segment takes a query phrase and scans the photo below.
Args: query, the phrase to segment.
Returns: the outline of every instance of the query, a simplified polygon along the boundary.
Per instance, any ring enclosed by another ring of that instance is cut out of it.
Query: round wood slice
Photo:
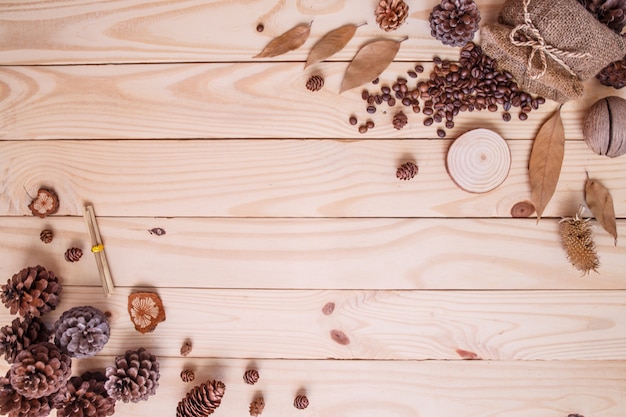
[[[476,129],[465,133],[456,139],[449,148],[446,161],[448,173],[454,182],[463,190],[474,193],[484,193],[492,190],[499,186],[507,177],[510,169],[511,161],[510,150],[505,140],[499,134],[487,129]]]

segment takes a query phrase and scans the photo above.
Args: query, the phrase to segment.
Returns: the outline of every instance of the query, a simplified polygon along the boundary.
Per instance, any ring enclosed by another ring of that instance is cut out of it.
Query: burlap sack
[[[481,30],[481,46],[486,54],[496,59],[500,68],[510,71],[524,90],[558,102],[563,102],[581,97],[583,90],[583,81],[593,76],[608,64],[626,56],[626,39],[616,33],[600,22],[575,0],[508,0],[500,11],[499,24],[485,25]],[[529,66],[529,58],[533,50],[532,46],[516,46],[511,42],[510,35],[516,28],[521,29],[516,33],[526,35],[527,41],[536,45],[535,54]],[[530,23],[524,17],[527,10]],[[545,59],[545,68],[542,62],[542,54]]]

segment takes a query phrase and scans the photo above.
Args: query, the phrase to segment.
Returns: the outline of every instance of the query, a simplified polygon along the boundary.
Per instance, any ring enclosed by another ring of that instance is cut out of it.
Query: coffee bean
[[[373,121],[369,120],[366,122],[366,126],[369,130],[370,129],[374,128],[375,125]]]
[[[381,86],[381,92],[384,94],[389,94],[391,93],[391,89],[387,86],[383,86],[382,88]]]
[[[433,119],[429,117],[430,118],[426,118],[423,123],[426,126],[431,126],[434,122],[434,120]]]
[[[519,119],[523,121],[527,120],[528,116],[526,113],[522,112],[520,112],[519,117]]]
[[[441,123],[443,119],[441,115],[442,114],[437,113],[433,115],[433,118],[435,122],[440,123]]]
[[[511,120],[511,114],[508,112],[504,112],[506,113],[503,113],[502,117],[505,122],[507,122]]]
[[[384,94],[382,95],[382,99],[383,101],[387,101],[391,98],[390,94],[386,93],[388,94]]]
[[[440,57],[436,56],[433,59],[433,63],[436,65],[441,65],[442,63],[442,59]]]
[[[369,97],[370,95],[368,91],[367,90],[363,90],[361,94],[361,98],[366,101]]]
[[[455,125],[453,121],[447,121],[445,125],[446,127],[446,128],[450,129],[454,128]]]
[[[402,77],[398,77],[397,79],[397,83],[400,85],[406,84],[407,83],[407,79]]]
[[[356,125],[357,123],[358,122],[356,117],[355,116],[351,116],[349,119],[349,123],[352,125]]]
[[[491,112],[496,112],[498,109],[497,105],[493,104],[491,104],[488,106],[488,110]]]
[[[423,111],[424,114],[428,116],[432,115],[434,112],[432,108],[430,107],[425,107]]]
[[[446,132],[442,129],[438,129],[437,132],[438,137],[443,138],[446,136]]]
[[[393,97],[388,100],[388,105],[391,106],[395,106],[396,102],[396,98],[395,100]]]
[[[378,105],[382,104],[383,100],[382,96],[380,95],[376,95],[374,100],[377,105]]]
[[[413,71],[408,71],[407,74],[410,78],[417,78],[417,72]]]
[[[414,67],[416,73],[423,73],[424,71],[424,67],[421,65],[419,64]]]
[[[364,125],[360,125],[358,129],[359,133],[363,134],[367,132],[368,130],[368,128]]]
[[[414,105],[412,108],[413,112],[415,113],[419,113],[420,111],[420,106],[418,105]]]
[[[369,105],[375,104],[374,103],[376,99],[376,97],[371,95],[367,98],[368,99],[366,100]]]
[[[372,81],[372,84],[376,84],[375,85],[379,83],[379,79],[378,77],[376,78]]]
[[[259,32],[263,32],[264,30],[264,25],[262,24],[258,24],[256,28],[256,31]]]
[[[376,113],[376,107],[374,106],[368,106],[366,110],[367,110],[368,113],[372,114]]]
[[[405,106],[409,106],[413,103],[412,102],[411,98],[407,97],[406,97],[402,99],[402,104]]]

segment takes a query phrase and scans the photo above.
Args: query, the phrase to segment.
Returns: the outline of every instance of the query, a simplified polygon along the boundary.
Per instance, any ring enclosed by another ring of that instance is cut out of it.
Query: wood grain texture
[[[176,282],[177,277],[158,276],[151,279],[150,284],[160,284],[158,291],[165,307],[166,318],[153,333],[141,336],[131,323],[127,310],[128,293],[142,288],[121,287],[123,278],[119,277],[114,295],[104,299],[100,288],[69,286],[73,278],[66,277],[60,304],[55,311],[45,316],[44,320],[53,321],[68,308],[87,303],[111,314],[110,323],[113,335],[102,351],[102,355],[113,355],[137,345],[138,341],[159,356],[177,356],[184,339],[189,336],[198,341],[192,352],[193,357],[291,359],[373,359],[388,360],[459,359],[458,349],[472,352],[484,359],[511,360],[626,360],[626,292],[617,290],[531,291],[376,291],[201,289],[163,288],[167,284]],[[331,315],[324,314],[323,307],[333,301],[336,307]],[[2,308],[0,322],[9,323],[12,317]]]
[[[623,246],[614,246],[612,237],[598,226],[594,231],[601,262],[599,273],[586,277],[569,264],[560,243],[557,219],[543,220],[537,225],[533,219],[306,219],[143,218],[99,218],[98,222],[106,245],[106,252],[116,285],[133,287],[158,283],[158,287],[204,288],[380,289],[626,289],[624,274],[626,258]],[[14,218],[0,217],[0,277],[8,278],[27,265],[41,264],[77,285],[99,286],[100,282],[93,255],[88,252],[89,240],[83,219],[76,217],[56,217],[43,220],[32,217]],[[81,247],[86,253],[79,263],[66,263],[62,256],[68,247]],[[47,245],[40,241],[39,234],[43,227],[54,229],[55,239]],[[160,236],[148,233],[154,227],[163,228],[167,234]],[[619,221],[618,232],[626,235],[626,221]]]
[[[118,65],[44,67],[0,67],[0,139],[69,139],[98,138],[115,139],[210,138],[436,138],[438,125],[424,127],[424,114],[416,114],[397,104],[394,109],[382,104],[375,115],[368,114],[359,88],[338,95],[340,83],[346,67],[345,63],[325,63],[322,68],[303,71],[302,62],[294,63],[238,63]],[[447,132],[451,139],[471,129],[482,127],[498,130],[505,139],[533,139],[539,127],[556,108],[556,103],[549,102],[532,112],[528,120],[520,122],[514,110],[512,122],[504,123],[500,111],[494,113],[486,111],[459,114],[455,119],[455,127]],[[564,106],[562,112],[566,138],[570,140],[582,140],[582,122],[585,112],[599,98],[612,93],[626,98],[626,92],[600,86],[598,80],[588,81],[585,96]],[[395,62],[381,76],[382,83],[390,83],[413,68],[413,63]],[[324,89],[314,93],[305,88],[306,81],[312,73],[321,73],[325,79]],[[377,126],[365,134],[358,134],[358,126],[352,126],[347,122],[352,113],[362,122],[372,120]],[[399,131],[393,128],[392,117],[401,107],[409,117],[409,124]],[[373,89],[374,85],[368,84],[366,88]]]
[[[188,359],[159,357],[161,379],[157,393],[147,401],[134,404],[116,403],[116,414],[131,417],[172,416],[179,400],[196,384],[215,379],[222,380],[226,386],[226,393],[215,415],[234,416],[247,416],[249,403],[256,393],[264,395],[266,406],[263,415],[298,415],[304,417],[339,415],[353,417],[374,416],[413,417],[461,416],[474,417],[525,417],[532,415],[563,417],[575,412],[588,416],[622,417],[626,409],[622,399],[626,383],[624,362],[598,361],[592,364],[569,361],[492,362],[488,361],[305,361],[284,360]],[[113,363],[113,356],[99,356],[95,358],[75,360],[72,368],[76,374],[89,370],[102,370]],[[311,403],[307,409],[298,411],[293,408],[293,400],[299,390],[304,390]],[[261,376],[255,386],[246,385],[241,377],[249,366],[256,368]],[[185,385],[178,376],[183,368],[195,369],[196,381]],[[2,361],[1,372],[6,372],[7,365]]]
[[[298,23],[314,22],[310,39],[300,49],[277,59],[304,61],[312,45],[327,32],[346,23],[366,23],[343,51],[331,59],[350,60],[360,45],[373,38],[386,35],[376,24],[374,13],[376,2],[357,0],[307,0],[289,1],[267,0],[240,0],[218,1],[185,0],[161,1],[138,0],[95,2],[83,0],[69,2],[61,0],[16,3],[4,0],[0,4],[0,13],[3,19],[0,48],[0,62],[7,64],[50,64],[207,61],[249,61],[271,40]],[[429,59],[435,54],[444,57],[457,55],[458,48],[443,47],[441,43],[430,36],[428,17],[436,2],[412,2],[407,22],[391,35],[398,37],[410,37],[397,58],[402,60]],[[481,24],[495,21],[497,11],[504,0],[482,0],[481,5]],[[262,33],[255,29],[259,23],[265,25]]]
[[[219,217],[510,217],[511,206],[530,197],[527,165],[532,141],[508,141],[512,156],[512,166],[508,177],[502,185],[492,192],[479,195],[468,193],[457,187],[445,171],[445,156],[450,140],[357,141],[311,140],[237,141],[18,141],[0,142],[0,215],[30,215],[28,205],[40,186],[54,187],[61,200],[58,215],[82,215],[84,202],[92,202],[99,216],[169,217],[174,216]],[[584,200],[583,191],[587,172],[610,189],[616,203],[616,216],[626,217],[626,207],[619,203],[626,200],[626,159],[601,157],[591,152],[581,140],[566,143],[566,154],[557,190],[545,212],[544,217],[572,216]],[[421,167],[419,173],[412,181],[400,181],[394,176],[398,165],[412,159]]]

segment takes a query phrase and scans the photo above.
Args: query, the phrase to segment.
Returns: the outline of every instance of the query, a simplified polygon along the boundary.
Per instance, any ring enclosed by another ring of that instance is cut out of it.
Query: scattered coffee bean
[[[447,121],[445,125],[446,127],[446,128],[450,129],[454,128],[455,125],[453,121]]]
[[[371,129],[375,127],[375,125],[373,121],[369,120],[366,123],[366,127],[369,129]]]
[[[527,113],[521,112],[520,111],[519,118],[519,119],[523,121],[527,120],[528,116]]]
[[[360,125],[358,129],[359,133],[363,134],[367,132],[368,130],[368,128],[364,125]]]
[[[372,81],[372,84],[376,84],[375,85],[379,83],[379,81],[380,81],[378,77],[376,78]]]
[[[361,94],[361,98],[365,101],[367,101],[370,96],[370,95],[368,91],[369,90],[363,90]]]
[[[392,96],[388,101],[388,105],[391,106],[395,106],[396,102],[396,98],[395,100]]]
[[[390,94],[391,92],[391,91],[390,87],[386,86],[382,86],[384,87],[381,87],[381,92],[384,94]]]
[[[505,122],[507,122],[511,120],[511,118],[512,118],[510,113],[508,112],[504,112],[506,113],[503,113],[502,117]]]
[[[374,106],[368,106],[366,110],[367,110],[368,113],[372,114],[376,113],[376,107]]]
[[[264,30],[264,25],[262,24],[258,24],[256,28],[256,31],[259,32],[263,32]]]
[[[431,126],[434,122],[433,118],[429,117],[425,119],[423,123],[425,127],[426,126]]]
[[[416,73],[422,73],[424,72],[424,68],[423,65],[417,64],[414,68]]]
[[[410,78],[417,78],[417,72],[413,71],[408,71],[407,74]]]
[[[443,138],[446,136],[446,132],[442,129],[438,129],[437,132],[438,137]]]
[[[355,116],[351,116],[349,119],[349,123],[352,125],[356,125],[358,122],[356,117]]]

